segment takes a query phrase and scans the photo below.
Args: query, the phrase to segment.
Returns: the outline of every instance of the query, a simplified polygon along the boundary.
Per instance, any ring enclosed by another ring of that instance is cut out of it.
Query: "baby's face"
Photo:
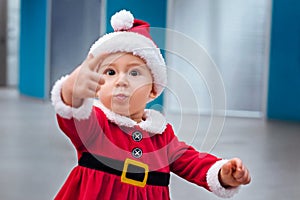
[[[146,104],[148,101],[156,96],[156,94],[153,88],[153,80],[152,75],[149,69],[144,61],[139,57],[133,55],[129,53],[113,53],[106,57],[99,69],[99,73],[103,75],[105,82],[101,87],[98,94],[99,97],[104,106],[116,113],[125,116],[129,117],[134,120],[139,122],[142,118]]]

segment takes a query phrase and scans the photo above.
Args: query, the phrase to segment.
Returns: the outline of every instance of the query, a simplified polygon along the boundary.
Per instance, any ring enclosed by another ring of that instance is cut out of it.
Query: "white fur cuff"
[[[240,187],[231,188],[227,189],[223,187],[222,186],[219,181],[218,175],[221,168],[228,160],[221,160],[219,161],[218,161],[208,170],[207,175],[207,179],[208,185],[211,191],[216,195],[223,198],[230,198],[236,194],[239,190]]]
[[[55,83],[51,92],[51,100],[56,112],[58,114],[62,117],[67,119],[71,119],[73,117],[79,120],[83,119],[87,119],[90,115],[92,110],[93,104],[93,99],[88,98],[84,100],[82,105],[78,108],[74,108],[65,104],[62,99],[61,96],[61,92],[62,86],[64,82],[68,77],[68,74],[60,79]]]

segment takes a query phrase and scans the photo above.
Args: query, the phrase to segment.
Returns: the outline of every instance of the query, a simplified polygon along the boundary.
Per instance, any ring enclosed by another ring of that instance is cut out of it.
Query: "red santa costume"
[[[82,106],[78,108],[73,108],[64,104],[61,98],[61,89],[67,75],[56,82],[53,88],[51,98],[57,114],[58,123],[61,129],[70,139],[77,151],[78,157],[78,165],[72,171],[55,199],[60,200],[81,200],[85,199],[90,200],[135,200],[148,199],[163,200],[170,199],[168,184],[169,186],[170,171],[189,181],[203,187],[221,197],[231,197],[237,192],[239,188],[223,188],[219,182],[218,177],[219,170],[226,161],[206,153],[200,153],[190,146],[178,140],[171,126],[162,114],[157,111],[146,109],[144,113],[143,121],[138,123],[127,117],[119,115],[106,108],[99,100],[91,99],[85,99]],[[153,76],[155,89],[160,95],[166,83],[166,66],[159,50],[151,39],[149,32],[149,23],[134,19],[130,12],[123,10],[113,16],[111,22],[115,32],[104,35],[91,47],[90,53],[97,55],[103,52],[130,52],[144,59]]]

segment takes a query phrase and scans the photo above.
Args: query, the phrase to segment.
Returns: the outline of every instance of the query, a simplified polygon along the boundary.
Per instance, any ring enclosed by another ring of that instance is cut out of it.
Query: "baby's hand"
[[[250,183],[251,179],[250,175],[248,170],[239,158],[235,158],[228,161],[228,162],[224,164],[220,170],[219,175],[219,180],[222,186],[225,187],[236,187],[241,185],[245,185]]]
[[[100,88],[100,84],[104,84],[104,79],[97,73],[98,69],[104,58],[104,56],[102,55],[94,57],[92,54],[89,54],[85,61],[81,64],[80,69],[78,73],[76,82],[75,82],[73,94],[73,98],[83,99],[87,98],[91,98],[95,97],[95,95]]]
[[[79,107],[82,103],[85,98],[93,98],[100,89],[100,85],[104,84],[104,80],[98,72],[99,67],[105,58],[106,54],[99,55],[95,57],[90,53],[88,56],[79,67],[72,72],[69,77],[65,82],[62,89],[62,96],[65,103],[70,105],[74,107]]]

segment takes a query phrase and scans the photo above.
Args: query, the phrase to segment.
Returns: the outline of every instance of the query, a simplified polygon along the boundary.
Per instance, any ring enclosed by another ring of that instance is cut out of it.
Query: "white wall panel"
[[[169,28],[180,32],[207,50],[208,54],[216,65],[222,77],[226,94],[226,104],[227,110],[239,112],[245,112],[262,113],[264,105],[264,92],[266,81],[265,75],[266,63],[268,56],[269,32],[270,22],[269,18],[270,12],[270,0],[251,0],[247,1],[233,0],[173,0],[169,2],[169,12],[168,26]],[[167,57],[170,68],[176,69],[185,77],[181,81],[185,81],[189,82],[193,91],[193,95],[198,102],[202,102],[200,110],[207,110],[211,109],[211,99],[213,98],[209,90],[209,86],[204,84],[206,77],[199,78],[191,75],[194,67],[186,61],[182,62],[180,56],[175,56],[170,53]],[[170,103],[167,103],[168,109],[176,111],[178,107],[171,94],[167,94]],[[173,81],[172,73],[168,82],[178,90],[186,90],[186,88],[182,88],[180,81]],[[181,45],[186,41],[173,40],[169,37],[167,49],[171,49],[173,45]],[[191,110],[195,110],[193,103],[184,103],[184,109]],[[183,99],[188,102],[192,97],[186,94]],[[194,52],[196,57],[198,52]]]

